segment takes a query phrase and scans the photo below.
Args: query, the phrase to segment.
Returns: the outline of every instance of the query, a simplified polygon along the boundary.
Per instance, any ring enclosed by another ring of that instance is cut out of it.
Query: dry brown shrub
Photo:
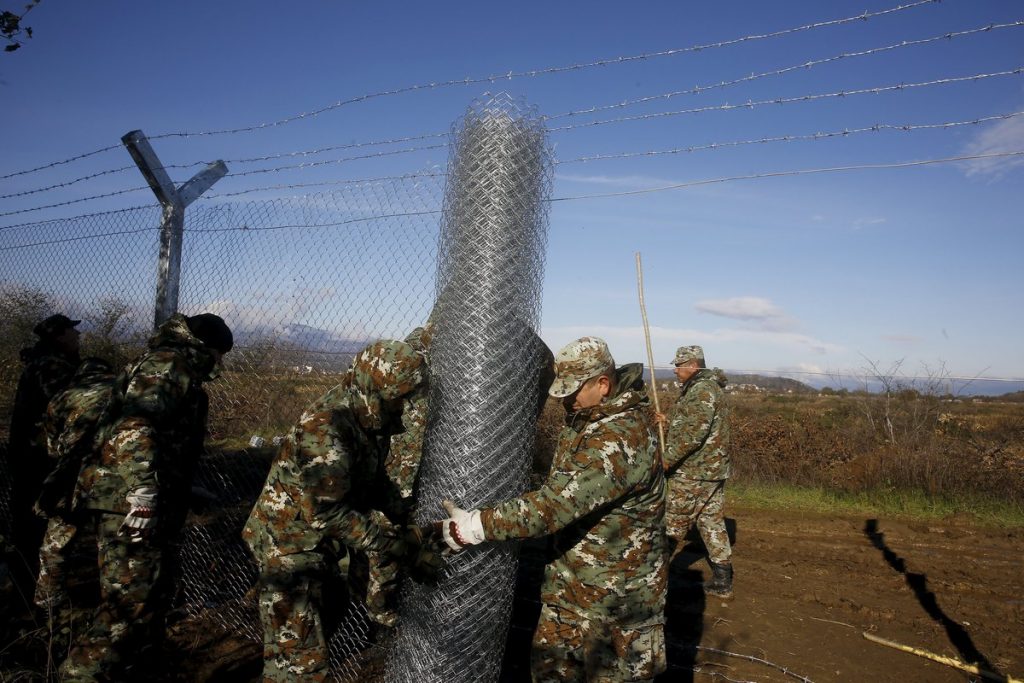
[[[1024,500],[1024,408],[1018,405],[942,401],[910,392],[887,397],[872,395],[848,396],[797,396],[731,395],[735,477],[747,481],[817,486],[846,491],[891,490],[919,490],[933,496],[954,495],[987,495],[1018,503]]]

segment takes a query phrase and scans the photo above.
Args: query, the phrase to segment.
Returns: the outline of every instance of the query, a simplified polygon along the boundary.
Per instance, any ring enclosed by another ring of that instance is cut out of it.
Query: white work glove
[[[442,504],[449,517],[442,521],[442,537],[448,547],[454,552],[458,552],[468,546],[478,544],[486,540],[479,510],[473,510],[467,511],[460,508],[452,501],[444,500]]]
[[[151,535],[157,524],[157,489],[153,487],[140,487],[125,497],[130,508],[118,531],[120,535],[127,536],[130,542],[135,543],[142,541],[146,537]]]

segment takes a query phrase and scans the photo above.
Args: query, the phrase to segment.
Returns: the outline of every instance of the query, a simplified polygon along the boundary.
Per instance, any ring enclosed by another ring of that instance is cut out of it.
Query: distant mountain
[[[276,336],[278,340],[290,346],[312,352],[327,353],[353,354],[358,351],[371,340],[365,339],[356,339],[343,336],[331,331],[302,324],[291,324],[279,329]]]
[[[753,386],[763,390],[779,393],[816,393],[817,389],[799,381],[785,377],[766,376],[757,374],[750,374],[734,373],[724,370],[729,383],[734,389],[741,385]],[[670,382],[675,382],[675,376],[674,371],[666,369],[655,369],[655,378],[659,383]]]
[[[240,328],[235,331],[235,339],[239,348],[247,348],[257,353],[270,353],[268,359],[279,367],[293,368],[302,371],[341,372],[347,369],[355,354],[372,340],[347,337],[325,329],[297,323],[293,323],[279,328],[260,327]]]

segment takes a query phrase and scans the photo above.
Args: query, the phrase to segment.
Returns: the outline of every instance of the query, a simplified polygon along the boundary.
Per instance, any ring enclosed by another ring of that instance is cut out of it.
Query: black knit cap
[[[42,339],[50,339],[59,336],[68,329],[76,326],[82,321],[78,320],[73,320],[62,314],[56,314],[48,317],[40,322],[33,328],[33,332]]]
[[[189,329],[193,334],[207,345],[218,350],[223,354],[229,352],[233,346],[233,336],[230,329],[221,317],[211,313],[203,313],[185,318]]]

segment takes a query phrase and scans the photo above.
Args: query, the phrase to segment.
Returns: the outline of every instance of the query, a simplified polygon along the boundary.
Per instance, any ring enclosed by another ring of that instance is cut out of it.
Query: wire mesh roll
[[[469,510],[520,495],[527,483],[547,349],[535,332],[539,319],[547,223],[547,197],[551,181],[551,155],[540,116],[503,95],[471,107],[454,132],[444,207],[439,254],[436,331],[431,348],[431,377],[426,443],[418,487],[416,521],[423,524],[442,517],[441,500],[450,498]],[[410,583],[404,589],[399,628],[389,654],[387,681],[481,682],[498,680],[515,586],[516,543],[484,543],[451,557],[437,587],[431,588]]]

